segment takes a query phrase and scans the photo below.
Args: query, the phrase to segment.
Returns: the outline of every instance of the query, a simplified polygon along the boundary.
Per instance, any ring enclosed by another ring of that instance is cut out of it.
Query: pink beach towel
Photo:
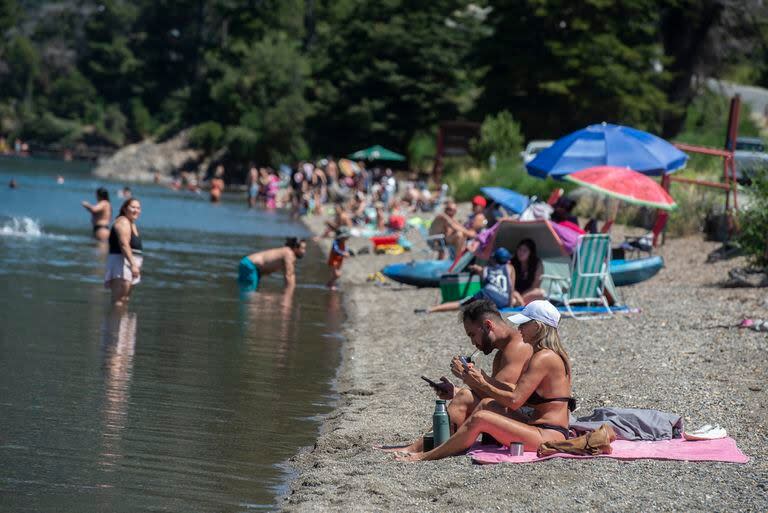
[[[600,457],[628,460],[643,459],[677,460],[682,461],[711,461],[733,463],[747,463],[750,458],[741,452],[732,438],[728,437],[722,439],[695,441],[687,441],[683,439],[677,439],[658,441],[636,441],[616,440],[611,445],[613,452],[609,455],[587,456],[580,456],[561,453],[539,458],[535,452],[526,452],[521,456],[512,456],[508,454],[506,447],[483,445],[477,443],[470,448],[468,454],[475,463],[482,464],[509,463],[529,463],[557,457],[582,459]]]

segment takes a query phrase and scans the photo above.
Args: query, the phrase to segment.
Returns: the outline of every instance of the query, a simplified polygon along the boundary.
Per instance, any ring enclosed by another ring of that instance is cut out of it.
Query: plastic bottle
[[[450,420],[446,408],[446,400],[436,400],[434,413],[432,418],[433,422],[433,428],[434,446],[435,448],[447,441],[450,436]]]

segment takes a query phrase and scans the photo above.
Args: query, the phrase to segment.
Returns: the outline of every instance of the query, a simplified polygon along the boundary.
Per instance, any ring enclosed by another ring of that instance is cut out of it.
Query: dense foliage
[[[768,269],[768,211],[768,169],[764,168],[757,171],[752,178],[752,182],[747,191],[748,205],[739,211],[739,232],[737,239],[743,251],[748,257],[752,263],[761,268]]]
[[[463,119],[481,121],[506,110],[525,136],[553,138],[569,130],[602,120],[629,124],[673,136],[683,127],[686,108],[693,98],[692,75],[717,73],[724,48],[731,59],[748,59],[760,45],[733,44],[762,33],[763,11],[754,2],[730,0],[586,0],[578,3],[561,0],[374,0],[0,0],[0,134],[40,144],[85,144],[117,146],[149,136],[164,137],[193,126],[193,142],[210,153],[219,151],[236,161],[278,162],[331,153],[342,154],[377,142],[422,158],[425,134],[434,134],[440,120]],[[724,30],[747,19],[756,30]],[[484,154],[505,150],[478,146]]]

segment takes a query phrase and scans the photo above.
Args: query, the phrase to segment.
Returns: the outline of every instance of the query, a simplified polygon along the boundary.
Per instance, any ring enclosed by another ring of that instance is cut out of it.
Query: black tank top
[[[539,261],[535,262],[536,266],[530,265],[534,262],[529,262],[529,267],[526,273],[523,275],[522,267],[519,262],[513,259],[512,263],[515,270],[515,282],[514,286],[516,291],[523,293],[529,290],[532,286],[534,282]]]
[[[121,254],[119,239],[113,224],[110,233],[108,241],[109,243],[109,254]],[[131,236],[129,245],[133,253],[140,254],[142,253],[142,242],[140,237],[133,233],[131,229]]]

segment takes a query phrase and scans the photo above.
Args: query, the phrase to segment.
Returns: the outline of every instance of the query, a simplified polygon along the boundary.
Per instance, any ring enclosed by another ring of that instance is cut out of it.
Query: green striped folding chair
[[[611,243],[609,234],[592,234],[581,236],[571,262],[570,279],[554,276],[547,276],[551,281],[548,295],[552,300],[561,300],[570,315],[579,319],[570,306],[579,303],[587,304],[600,303],[605,307],[607,313],[613,315],[605,295],[606,283],[610,275],[610,265]]]

